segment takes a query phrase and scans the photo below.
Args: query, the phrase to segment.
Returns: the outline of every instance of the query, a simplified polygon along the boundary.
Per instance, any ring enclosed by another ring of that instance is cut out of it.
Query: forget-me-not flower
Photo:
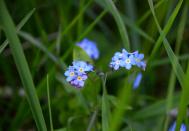
[[[138,66],[138,67],[143,69],[144,71],[146,67],[146,63],[142,60],[144,59],[144,54],[140,54],[137,52],[133,54],[134,56],[136,66]]]
[[[176,122],[174,122],[171,126],[168,131],[175,131],[176,127]],[[187,129],[185,124],[181,124],[180,131],[186,131],[186,129]]]
[[[131,53],[127,52],[124,48],[120,54],[120,52],[116,52],[112,58],[112,59],[109,65],[110,67],[111,68],[115,70],[117,70],[121,67],[125,67],[128,70],[130,70],[132,67],[133,66],[137,65],[136,66],[143,69],[144,71],[146,66],[146,64],[144,60],[143,62],[144,56],[143,54],[139,54],[138,51],[136,51]]]
[[[113,58],[112,56],[112,61],[111,61],[109,66],[115,70],[116,70],[120,69],[118,68],[121,67],[122,58],[123,54],[119,52],[116,52],[114,56]]]
[[[96,43],[85,38],[86,39],[83,39],[80,43],[79,41],[76,45],[80,47],[88,54],[91,59],[95,59],[95,60],[99,58],[99,51],[96,45]]]
[[[85,81],[87,78],[87,73],[93,71],[93,66],[90,64],[83,61],[74,61],[72,64],[74,65],[67,67],[69,68],[65,71],[64,75],[67,77],[66,80],[67,81],[73,86],[77,88],[80,88],[84,86]]]

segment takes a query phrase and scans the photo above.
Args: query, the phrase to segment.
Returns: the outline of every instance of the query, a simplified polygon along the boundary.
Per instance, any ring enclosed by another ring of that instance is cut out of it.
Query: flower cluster
[[[84,39],[80,42],[76,43],[76,45],[80,47],[88,54],[91,59],[95,59],[95,60],[99,58],[99,51],[96,45],[96,43],[85,38],[86,39]]]
[[[91,71],[93,71],[93,66],[83,61],[74,61],[72,64],[74,65],[67,67],[69,68],[65,71],[64,75],[67,77],[66,80],[67,81],[73,86],[77,88],[82,88],[84,85],[84,83],[87,78],[87,73]]]
[[[111,61],[109,66],[115,70],[117,70],[121,67],[123,67],[127,69],[128,70],[130,70],[134,65],[145,70],[146,64],[144,60],[143,62],[144,56],[144,54],[141,54],[137,51],[136,51],[132,53],[127,52],[124,48],[122,51],[123,52],[116,52],[112,58],[112,61]]]

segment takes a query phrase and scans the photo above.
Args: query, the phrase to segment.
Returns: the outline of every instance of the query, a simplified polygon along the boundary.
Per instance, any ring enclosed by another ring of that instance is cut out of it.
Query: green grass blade
[[[153,43],[155,43],[155,40],[141,29],[133,22],[127,17],[123,15],[121,15],[126,25],[130,27],[132,30],[133,28],[133,32],[134,31],[142,36],[146,39]]]
[[[122,38],[124,47],[129,51],[130,51],[130,45],[129,38],[125,25],[124,27],[124,23],[117,9],[112,0],[104,0],[106,4],[105,5],[107,9],[111,12],[117,24],[121,37]]]
[[[0,22],[8,40],[10,43],[10,47],[12,51],[13,57],[15,61],[19,74],[26,92],[27,99],[30,105],[34,119],[36,123],[38,130],[42,131],[46,131],[47,130],[41,107],[39,102],[38,97],[36,93],[34,85],[29,68],[22,48],[19,40],[16,34],[16,29],[12,20],[8,12],[4,2],[3,0],[0,0]]]
[[[139,25],[150,16],[151,12],[150,9],[137,21],[137,25]],[[154,9],[156,9],[160,7],[160,5],[161,5],[168,0],[162,0],[158,1],[158,2],[154,7]]]
[[[66,29],[61,33],[63,37],[74,25],[75,25],[80,18],[81,17],[83,16],[84,11],[86,11],[86,9],[90,6],[93,1],[91,0],[88,1],[88,2],[79,13],[74,19],[66,28]]]
[[[168,58],[163,58],[160,60],[155,60],[152,62],[150,66],[153,67],[159,66],[162,65],[169,64],[170,63],[170,59]],[[179,59],[177,60],[181,60],[179,61],[184,60],[189,60],[189,54],[184,54],[176,57]]]
[[[53,126],[52,119],[51,106],[50,98],[49,87],[49,77],[47,73],[47,91],[48,105],[49,115],[50,127],[51,131],[53,131]]]
[[[25,32],[21,31],[19,31],[18,34],[23,38],[28,41],[35,46],[44,52],[51,60],[57,64],[60,64],[60,67],[63,67],[63,69],[66,69],[66,66],[64,62],[59,61],[58,57],[53,54],[39,41],[34,38],[29,34]]]
[[[177,37],[176,41],[175,54],[177,55],[179,54],[182,42],[182,37],[184,33],[184,28],[186,23],[187,17],[187,6],[185,6],[182,13],[181,19],[178,26]],[[176,82],[176,77],[173,70],[171,72],[169,86],[168,85],[167,101],[167,112],[166,110],[167,114],[168,114],[168,113],[171,109],[171,107],[173,100],[172,101],[174,89]],[[170,120],[169,116],[167,116],[165,122],[164,130],[167,130],[168,128],[169,120]]]
[[[155,14],[152,0],[148,0],[150,7],[151,10],[156,24],[158,28],[160,34],[160,38],[159,36],[160,41],[163,40],[163,44],[165,48],[172,65],[174,71],[178,79],[181,86],[182,87],[183,87],[184,73],[182,68],[178,61],[177,57],[176,56],[172,50],[169,43],[165,37],[166,32],[167,33],[175,19],[182,4],[183,0],[180,0],[173,12],[166,25],[163,31],[162,30],[158,22],[157,18]]]
[[[107,98],[106,83],[106,76],[107,78],[106,73],[103,79],[102,77],[103,94],[102,97],[102,131],[108,131],[109,127],[109,122],[110,112],[109,108],[110,110],[109,105],[109,103]]]
[[[179,131],[180,129],[180,127],[184,119],[187,118],[187,109],[189,97],[188,93],[189,91],[189,62],[188,64],[187,73],[186,73],[184,81],[184,87],[182,91],[181,98],[179,105],[179,110],[177,119],[176,124],[176,131]]]
[[[128,82],[128,80],[126,77],[125,81],[127,82],[125,82],[123,87],[122,88],[119,93],[119,95],[117,99],[119,100],[117,105],[114,111],[113,110],[112,116],[110,122],[111,122],[110,125],[109,131],[115,131],[119,130],[119,128],[121,124],[122,120],[123,122],[123,117],[125,114],[125,108],[123,108],[129,106],[130,101],[132,92],[132,84]]]
[[[178,4],[177,5],[169,19],[163,30],[163,35],[160,35],[160,36],[157,41],[156,40],[155,46],[152,51],[151,55],[149,59],[149,62],[153,59],[161,45],[161,44],[164,39],[164,38],[167,34],[172,26],[175,19],[180,9],[182,4],[182,0],[178,2],[180,3]],[[153,5],[152,4],[154,3],[150,3],[151,10],[153,15],[153,17],[155,13]],[[157,24],[158,20],[155,20],[157,26]],[[160,26],[158,26],[158,31],[160,28]]]
[[[17,31],[19,31],[26,23],[32,15],[34,13],[35,9],[32,9],[21,21],[17,26],[16,32]],[[5,49],[8,44],[8,40],[5,40],[1,46],[0,47],[0,55],[4,49]]]
[[[102,19],[103,15],[104,17],[107,12],[107,10],[103,10],[105,11],[102,11],[98,17],[94,20],[95,21],[91,23],[83,33],[79,36],[78,40],[80,40],[84,38],[94,27],[101,19]]]

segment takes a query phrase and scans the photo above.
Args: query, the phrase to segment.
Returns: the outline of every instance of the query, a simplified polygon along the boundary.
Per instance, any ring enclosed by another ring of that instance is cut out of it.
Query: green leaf
[[[78,46],[74,46],[73,53],[73,60],[85,61],[88,62],[93,63],[93,61],[92,60],[84,50]]]
[[[5,32],[7,38],[10,43],[10,47],[12,51],[13,57],[15,62],[23,85],[26,92],[26,96],[30,106],[33,116],[37,126],[38,130],[43,131],[47,131],[47,130],[41,107],[39,101],[35,88],[32,78],[27,61],[26,60],[22,47],[20,41],[17,36],[16,31],[16,29],[3,0],[0,0],[0,23],[2,26],[2,27]]]

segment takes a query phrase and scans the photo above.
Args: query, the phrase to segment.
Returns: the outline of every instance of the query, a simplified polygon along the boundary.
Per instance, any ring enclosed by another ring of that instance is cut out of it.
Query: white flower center
[[[84,71],[83,68],[79,68],[79,72],[83,72]]]
[[[70,76],[74,76],[75,75],[74,72],[70,72]]]
[[[130,59],[126,59],[125,62],[127,64],[128,64],[132,61]]]

